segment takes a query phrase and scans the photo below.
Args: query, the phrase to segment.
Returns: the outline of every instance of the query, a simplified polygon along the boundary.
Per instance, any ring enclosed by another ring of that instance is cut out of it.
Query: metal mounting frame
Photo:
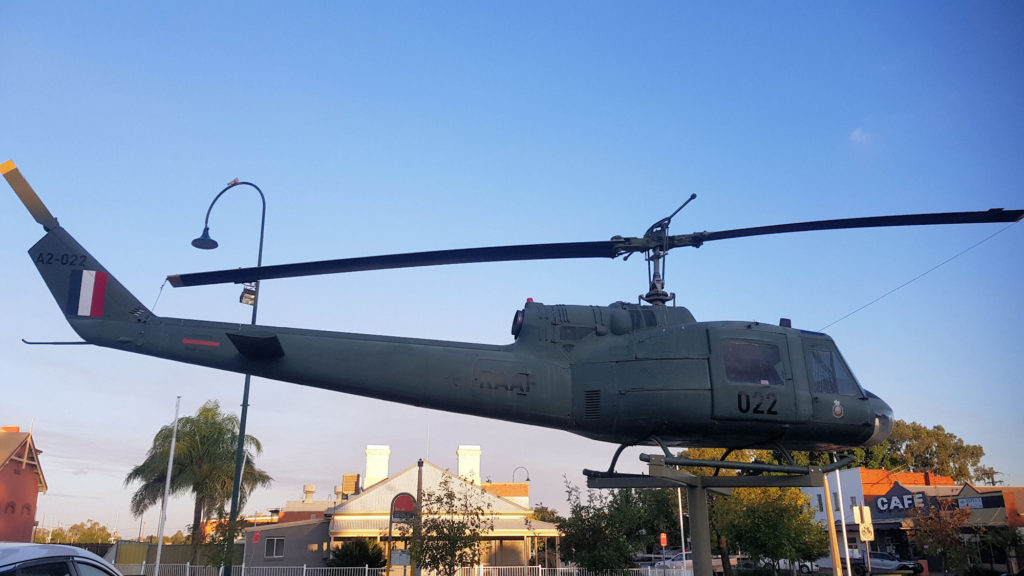
[[[802,466],[733,462],[721,460],[697,460],[673,457],[665,454],[641,454],[640,459],[648,464],[648,474],[619,473],[614,471],[614,465],[623,447],[619,447],[609,471],[584,470],[588,488],[601,489],[685,488],[687,492],[687,503],[690,511],[693,566],[693,576],[713,576],[711,560],[710,534],[707,495],[708,491],[728,495],[734,487],[820,487],[825,485],[825,474],[843,467],[855,461],[852,456],[846,456],[827,466]],[[716,469],[715,476],[700,476],[684,471],[680,467],[711,467]],[[729,476],[717,476],[719,468],[737,469],[747,472],[747,475]]]

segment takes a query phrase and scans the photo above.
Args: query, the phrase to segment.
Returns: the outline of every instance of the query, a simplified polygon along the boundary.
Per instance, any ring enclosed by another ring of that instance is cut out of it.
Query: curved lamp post
[[[246,422],[251,375],[245,374],[244,387],[239,426],[239,431],[229,519],[232,530],[237,520],[240,490],[243,472]],[[204,223],[204,229],[200,237],[193,240],[190,244],[199,249],[210,250],[218,247],[218,243],[209,236],[209,220],[211,211],[219,198],[230,189],[243,185],[250,186],[258,192],[261,198],[262,206],[257,266],[262,266],[262,257],[266,210],[266,201],[263,193],[258,186],[249,182],[240,182],[236,179],[219,192],[209,206]],[[252,306],[251,324],[255,325],[257,320],[259,280],[250,284],[245,284],[239,302]],[[229,553],[223,576],[231,576],[232,559],[233,555]],[[233,541],[228,543],[229,551],[233,546]]]
[[[518,466],[513,470],[512,475],[512,481],[514,484],[515,480],[515,474],[518,470],[523,469],[521,470],[525,471],[526,476],[525,480],[526,482],[530,482],[529,473],[528,469],[526,467],[522,466]]]

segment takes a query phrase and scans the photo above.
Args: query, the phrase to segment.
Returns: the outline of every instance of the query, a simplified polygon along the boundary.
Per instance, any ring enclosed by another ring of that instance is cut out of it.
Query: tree
[[[640,521],[642,545],[645,551],[653,551],[660,548],[660,534],[665,532],[670,546],[683,546],[681,539],[681,531],[679,525],[679,489],[644,489],[636,491],[636,497],[640,510]]]
[[[910,534],[911,541],[919,551],[926,555],[943,557],[944,572],[962,573],[968,564],[968,554],[961,536],[961,529],[969,520],[970,510],[957,508],[952,500],[945,499],[925,508],[915,508],[910,512],[913,524]]]
[[[214,567],[220,567],[229,565],[233,566],[236,562],[234,542],[245,527],[244,518],[238,518],[232,527],[228,513],[222,505],[218,511],[217,518],[214,523],[214,529],[203,546],[205,553],[206,565]]]
[[[237,416],[223,414],[217,401],[208,401],[197,412],[195,416],[179,418],[170,490],[174,494],[191,494],[194,501],[191,541],[192,549],[191,563],[198,563],[199,545],[203,542],[202,521],[223,508],[230,498],[233,482],[239,426]],[[125,486],[141,484],[131,498],[130,510],[137,518],[163,498],[172,431],[172,424],[159,429],[144,461],[130,471],[125,480]],[[262,453],[262,446],[255,437],[245,435],[245,463],[240,490],[240,507],[256,487],[269,485],[272,479],[266,472],[255,467],[254,456]]]
[[[992,486],[1003,483],[1002,479],[997,481],[996,476],[1002,475],[1002,473],[989,466],[978,466],[973,469],[974,475],[974,481],[977,483]]]
[[[616,570],[631,567],[638,551],[643,545],[640,522],[641,515],[632,492],[628,490],[614,491],[610,493],[588,490],[585,502],[578,487],[566,482],[567,498],[570,509],[569,515],[557,524],[563,535],[560,544],[560,556],[565,561],[572,562],[585,569],[597,571]]]
[[[916,422],[907,423],[898,419],[888,440],[889,455],[893,468],[901,468],[914,472],[929,472],[952,477],[957,483],[966,483],[974,478],[973,470],[979,466],[985,450],[979,445],[967,444],[956,435],[945,431],[941,425],[928,428]]]
[[[526,521],[527,526],[532,532],[532,520],[550,523],[555,525],[564,520],[555,509],[539,503],[533,509],[530,516]],[[549,567],[553,564],[554,558],[554,551],[558,547],[553,545],[549,538],[545,538],[537,540],[535,562],[542,567]]]
[[[367,539],[357,539],[344,542],[341,546],[333,549],[330,557],[326,562],[327,567],[365,567],[376,568],[385,567],[385,552],[376,541]]]
[[[732,568],[729,556],[736,548],[735,544],[731,544],[725,533],[721,528],[725,512],[719,510],[719,504],[729,497],[709,492],[707,495],[710,533],[712,550],[718,555],[721,560],[724,576],[731,576]],[[772,460],[772,454],[766,451],[746,450],[734,450],[724,460],[731,462],[752,462],[757,461]],[[707,448],[689,448],[680,452],[679,456],[696,460],[720,460],[725,453],[725,449]],[[716,470],[711,467],[696,467],[688,469],[692,474],[707,476],[715,474]],[[738,474],[738,470],[721,468],[716,471],[720,476],[734,476]]]
[[[990,561],[990,569],[995,570],[993,565],[997,556],[994,552],[999,551],[999,556],[1008,561],[1011,555],[1012,550],[1024,544],[1024,537],[1018,529],[1012,526],[988,526],[979,528],[980,544],[988,548]],[[1013,573],[1013,567],[1008,566],[1010,572]]]
[[[73,536],[75,542],[82,543],[106,543],[111,540],[112,534],[108,527],[94,520],[90,519],[85,522],[77,523],[71,526],[69,531]]]
[[[856,457],[850,467],[918,472],[928,472],[951,477],[959,484],[973,481],[990,483],[995,481],[994,476],[1000,473],[990,467],[980,465],[985,450],[979,445],[968,444],[956,435],[948,432],[940,425],[928,428],[916,422],[897,420],[887,441],[868,448],[856,448],[850,452]],[[790,453],[794,463],[800,465],[822,465],[830,462],[828,453],[795,451]],[[775,461],[782,462],[781,452],[774,453]]]
[[[720,499],[716,507],[718,528],[730,541],[756,560],[768,559],[774,561],[785,559],[794,562],[810,562],[828,553],[827,534],[816,521],[802,492],[795,488],[735,488],[731,497]]]
[[[461,566],[471,566],[479,563],[480,555],[479,543],[484,533],[493,530],[492,511],[482,488],[468,482],[454,479],[446,474],[435,490],[424,491],[420,504],[420,516],[417,529],[413,529],[411,544],[412,557],[416,566],[447,576],[453,576]],[[403,533],[408,536],[408,528],[403,528]]]
[[[557,523],[560,519],[557,510],[546,506],[539,502],[538,505],[534,507],[531,514],[531,518],[542,522]]]
[[[112,534],[108,527],[100,524],[94,520],[90,519],[86,521],[74,524],[66,528],[59,526],[52,530],[37,528],[33,535],[33,543],[105,543],[111,540]]]

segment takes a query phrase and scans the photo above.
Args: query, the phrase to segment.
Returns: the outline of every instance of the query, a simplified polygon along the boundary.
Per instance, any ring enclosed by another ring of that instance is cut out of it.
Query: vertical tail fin
[[[0,164],[0,171],[36,220],[48,231],[29,251],[29,255],[56,301],[75,330],[87,340],[93,331],[86,328],[87,324],[77,320],[98,319],[117,321],[145,322],[153,315],[86,250],[65,230],[59,224],[27,182],[11,160]]]
[[[145,322],[153,315],[134,296],[64,229],[58,226],[50,231],[28,251],[30,256],[51,293],[69,321],[73,319],[101,318],[105,320]]]

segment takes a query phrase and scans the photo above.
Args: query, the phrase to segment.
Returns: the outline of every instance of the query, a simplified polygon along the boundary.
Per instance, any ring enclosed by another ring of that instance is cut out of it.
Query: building
[[[910,549],[905,522],[910,509],[924,505],[923,494],[926,490],[931,496],[947,496],[959,490],[952,478],[925,473],[897,472],[860,468],[854,468],[839,471],[840,485],[836,486],[835,473],[829,475],[829,479],[834,518],[840,532],[844,519],[847,529],[847,543],[853,557],[858,557],[865,547],[859,536],[859,531],[854,519],[854,508],[863,505],[871,507],[875,538],[871,549],[894,553],[901,557],[909,557]],[[823,487],[802,489],[810,497],[816,520],[823,524],[827,522]],[[913,487],[919,494],[916,506],[909,490],[905,487]]]
[[[956,484],[952,478],[929,473],[897,472],[859,468],[839,471],[840,486],[836,485],[834,473],[828,475],[836,529],[841,530],[845,521],[848,548],[852,557],[860,557],[869,545],[860,538],[858,527],[854,520],[854,507],[865,506],[870,509],[875,538],[869,549],[893,553],[902,558],[914,558],[909,536],[917,510],[924,509],[945,501],[960,509],[970,509],[970,517],[962,532],[964,542],[977,543],[979,534],[990,528],[1007,527],[1019,530],[1024,529],[1024,513],[1018,508],[1017,499],[1024,498],[1024,487],[979,487],[969,484]],[[1015,574],[1021,567],[1017,559],[1004,551],[988,550],[976,545],[975,561]],[[818,519],[823,525],[827,523],[823,488],[803,488]]]
[[[281,521],[276,524],[250,528],[245,530],[245,562],[247,566],[323,565],[331,550],[349,540],[364,538],[378,540],[384,547],[391,531],[396,547],[405,547],[400,528],[390,523],[391,501],[400,493],[416,495],[422,469],[415,463],[393,475],[389,474],[390,449],[385,446],[368,446],[363,487],[348,494],[338,490],[334,501],[318,501],[307,491],[305,518],[298,514],[288,514],[295,521],[285,521],[286,510],[298,508],[293,501],[281,511]],[[423,491],[435,490],[446,477],[455,490],[477,490],[492,516],[493,529],[483,537],[483,564],[495,566],[520,566],[530,564],[547,539],[557,539],[559,533],[553,524],[530,519],[528,483],[481,483],[480,478],[480,448],[476,446],[459,446],[459,474],[454,474],[427,461],[422,466]]]
[[[270,509],[266,514],[248,514],[241,516],[239,520],[244,528],[255,527],[272,524],[312,520],[322,520],[329,509],[351,496],[359,492],[359,474],[346,474],[343,478],[343,484],[334,486],[334,498],[329,500],[315,500],[316,486],[312,484],[303,485],[303,500],[287,501],[283,508]],[[207,520],[202,523],[204,537],[209,537],[223,520]]]
[[[46,493],[47,487],[37,456],[41,453],[35,446],[31,433],[21,432],[18,426],[5,426],[0,429],[0,541],[30,542],[36,522],[37,499],[40,492]]]

